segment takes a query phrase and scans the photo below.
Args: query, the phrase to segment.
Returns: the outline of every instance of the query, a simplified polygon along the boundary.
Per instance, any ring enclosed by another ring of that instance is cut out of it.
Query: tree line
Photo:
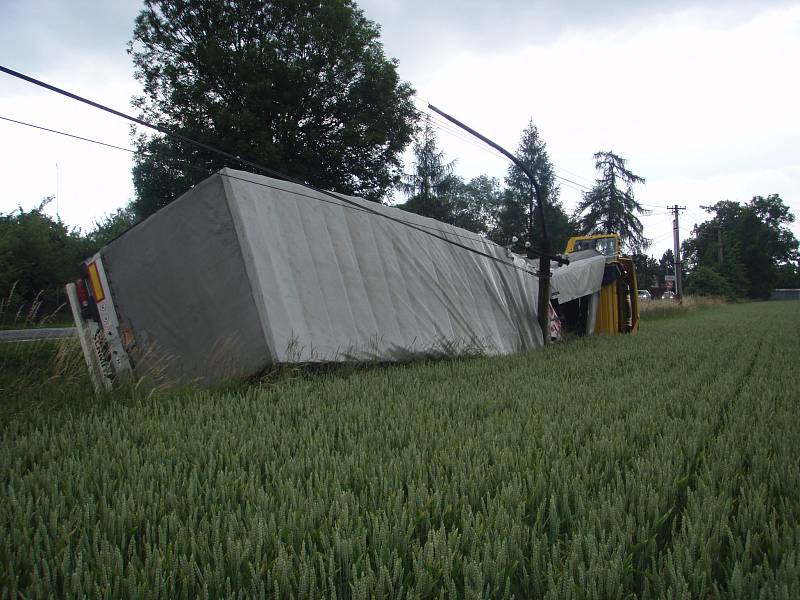
[[[712,295],[736,299],[768,299],[775,288],[800,288],[800,254],[797,240],[789,227],[796,219],[778,193],[765,196],[756,196],[744,203],[726,200],[703,207],[709,218],[693,227],[692,234],[681,243],[681,250],[685,292],[694,295]],[[647,255],[634,256],[640,287],[663,286],[666,275],[675,275],[675,257],[672,249],[668,249],[659,260]]]
[[[788,227],[796,219],[777,193],[766,196],[755,196],[747,204],[725,200],[704,208],[711,218],[693,228],[692,236],[682,243],[683,258],[689,270],[686,287],[690,293],[723,295],[733,298],[745,297],[755,299],[768,299],[774,288],[800,288],[800,254],[798,250],[798,241]]]
[[[397,205],[402,209],[458,226],[483,235],[499,244],[508,245],[515,237],[524,241],[532,225],[534,240],[543,236],[532,183],[516,164],[511,164],[502,183],[496,178],[482,175],[466,181],[454,174],[454,161],[447,161],[438,146],[434,126],[429,118],[424,116],[412,149],[414,158],[411,172],[404,175],[399,187],[407,196],[407,202]],[[594,156],[599,177],[572,214],[568,214],[560,200],[560,189],[552,162],[537,127],[531,119],[522,133],[515,155],[537,178],[541,192],[548,234],[556,251],[563,251],[569,238],[577,235],[599,233],[618,233],[627,249],[634,252],[647,248],[649,241],[643,234],[643,227],[636,215],[648,212],[634,199],[632,186],[645,181],[627,168],[625,159],[611,152],[599,152]]]
[[[525,236],[531,222],[535,238],[542,234],[537,214],[530,215],[531,184],[517,166],[510,166],[503,180],[483,175],[465,181],[454,173],[454,163],[439,149],[433,124],[414,107],[414,88],[398,76],[397,61],[384,55],[379,29],[352,0],[145,0],[127,47],[144,94],[134,100],[140,117],[158,126],[327,189],[386,203],[396,189],[406,197],[399,207],[480,233],[503,245]],[[85,235],[44,214],[44,204],[32,210],[0,215],[0,291],[14,287],[19,297],[28,299],[42,290],[53,290],[76,275],[78,262],[134,223],[149,216],[222,167],[241,165],[212,151],[140,129],[132,133],[136,150],[132,172],[135,194],[127,207],[103,219]],[[796,241],[784,225],[793,218],[775,195],[744,206],[722,202],[712,207],[714,216],[684,247],[693,290],[760,297],[797,265]],[[635,197],[634,187],[645,180],[631,171],[624,158],[609,150],[594,155],[598,178],[571,215],[561,203],[558,179],[538,129],[531,120],[521,134],[516,156],[537,176],[545,199],[547,225],[555,251],[562,251],[569,237],[578,233],[618,233],[644,272],[653,266],[643,253],[650,246],[637,215],[647,214]],[[713,227],[722,227],[725,261],[714,265]],[[401,154],[412,143],[414,161],[405,172]],[[754,251],[767,248],[771,268]],[[755,231],[760,243],[750,242]]]

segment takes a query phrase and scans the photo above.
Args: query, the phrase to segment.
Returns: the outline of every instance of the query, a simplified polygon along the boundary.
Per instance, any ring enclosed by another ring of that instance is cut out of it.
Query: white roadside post
[[[78,337],[96,396],[111,389],[111,381],[104,374],[95,350],[94,339],[100,328],[96,323],[85,321],[81,315],[81,309],[77,294],[75,283],[67,283],[66,292],[70,305]]]

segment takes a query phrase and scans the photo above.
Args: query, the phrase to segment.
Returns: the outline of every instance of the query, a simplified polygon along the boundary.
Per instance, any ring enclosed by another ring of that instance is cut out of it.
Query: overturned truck
[[[506,354],[539,347],[545,343],[537,319],[538,265],[474,233],[430,219],[354,197],[333,195],[288,182],[225,168],[202,182],[173,202],[111,242],[82,264],[82,278],[66,287],[95,389],[100,392],[132,377],[150,387],[180,384],[208,385],[225,380],[249,377],[275,364],[350,361],[398,361],[433,355]],[[570,254],[570,264],[553,269],[551,293],[561,315],[573,315],[570,327],[579,333],[593,333],[608,259],[592,248]]]

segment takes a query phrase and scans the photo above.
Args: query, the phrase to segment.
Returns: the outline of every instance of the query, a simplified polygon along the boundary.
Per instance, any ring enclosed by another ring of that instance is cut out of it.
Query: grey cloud
[[[683,10],[692,10],[705,27],[725,28],[747,20],[757,13],[773,8],[798,4],[796,0],[671,0],[657,2],[634,0],[506,0],[502,1],[460,0],[359,0],[359,4],[368,18],[382,25],[382,37],[387,53],[401,60],[401,66],[410,66],[413,70],[430,60],[438,51],[457,48],[478,51],[505,51],[529,44],[548,43],[564,33],[594,30],[617,30],[645,26]]]
[[[69,68],[70,64],[78,57],[102,56],[106,60],[122,64],[131,63],[126,54],[126,44],[131,37],[134,19],[143,6],[141,0],[10,0],[3,8],[3,20],[0,26],[0,54],[3,64],[11,68],[38,72]]]
[[[439,52],[462,48],[475,51],[510,50],[525,44],[549,42],[565,32],[595,29],[617,29],[637,26],[685,9],[696,9],[707,25],[723,27],[748,18],[759,11],[774,7],[796,4],[797,0],[670,0],[655,2],[636,0],[505,0],[501,2],[488,0],[356,0],[369,18],[380,24],[387,53],[401,60],[401,73],[414,73],[426,64],[435,63]],[[102,56],[105,60],[129,69],[130,61],[125,51],[133,30],[133,20],[143,6],[142,0],[5,0],[0,31],[0,62],[12,68],[41,72],[67,68],[76,56],[89,60]]]

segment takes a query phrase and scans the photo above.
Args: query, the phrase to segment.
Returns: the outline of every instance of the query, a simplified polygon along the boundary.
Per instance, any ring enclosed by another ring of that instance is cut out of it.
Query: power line
[[[440,130],[497,158],[506,159],[499,153],[491,150],[469,139],[463,135],[441,124],[438,120],[432,119],[432,124]],[[553,172],[554,178],[566,183],[568,188],[581,192],[590,191],[590,188],[578,182],[568,179]]]
[[[136,154],[135,150],[107,143],[97,140],[16,120],[0,116],[0,119],[52,133],[100,145],[109,148]],[[316,200],[349,209],[364,212],[370,212],[366,209],[356,205],[341,204],[324,199],[271,185],[244,179],[232,175],[220,174],[232,179],[237,179],[279,191],[289,192],[304,197]],[[181,159],[170,159],[203,172],[208,175],[213,174],[209,169],[202,167]],[[444,235],[468,239],[475,241],[475,237],[449,232]],[[440,231],[439,229],[431,226],[420,224],[412,224],[420,227]],[[486,238],[480,238],[484,241],[501,248],[503,247]],[[156,157],[153,153],[144,152],[145,155]],[[404,221],[405,224],[411,225],[411,223]]]
[[[320,198],[295,192],[299,195],[336,205],[380,216],[418,230],[428,229],[442,233],[441,229],[418,223],[413,223],[389,216],[362,206],[338,195],[315,187],[267,168],[256,165],[258,169],[277,175],[281,178],[303,186],[336,199],[345,204],[336,203]],[[6,121],[78,140],[129,153],[135,154],[136,150],[58,130],[6,117],[0,116],[0,120]],[[110,113],[161,131],[166,132],[165,130],[96,103],[26,76],[19,74],[22,79],[85,103]],[[477,254],[530,274],[534,273],[477,250],[462,245],[427,231],[422,232]],[[173,134],[182,139],[228,157],[233,155],[187,138],[179,134]],[[184,160],[175,158],[174,161],[207,174],[212,172],[208,169],[194,164]],[[444,130],[477,147],[488,150],[459,135],[440,124],[436,124],[440,129]],[[249,180],[241,180],[280,191],[291,192],[283,188]],[[444,235],[477,241],[475,237],[449,232]],[[481,240],[489,243],[499,248],[503,247],[488,239],[475,234]],[[16,76],[15,72],[0,65],[0,70]],[[570,183],[580,184],[556,175],[556,177]],[[235,160],[248,164],[250,162],[234,156]],[[567,187],[579,192],[584,191],[567,184]],[[223,175],[234,179],[242,179],[235,176]],[[488,151],[495,156],[500,157],[499,153]],[[646,206],[655,206],[646,204],[641,203]],[[170,132],[165,135],[174,135]],[[646,216],[657,216],[655,215],[642,215]]]
[[[442,121],[427,112],[426,117],[434,127],[480,150],[497,158],[502,158],[505,162],[505,158],[499,153],[479,143],[463,134],[458,130]]]
[[[2,120],[29,127],[39,130],[102,146],[108,148],[122,151],[132,154],[136,154],[136,150],[85,137],[70,133],[45,127],[38,125],[1,116],[0,120]],[[209,168],[199,166],[185,160],[170,156],[167,160],[178,163],[209,175],[213,173]],[[154,154],[143,150],[141,154],[158,158],[161,162],[162,167],[165,159],[158,157]]]
[[[133,154],[135,154],[136,150],[69,133],[1,116],[0,119],[51,133],[56,134],[118,150]],[[170,159],[208,174],[212,174],[210,170],[181,159],[174,158]],[[450,232],[446,234],[455,237],[474,240],[474,237]],[[343,206],[357,210],[366,211],[366,209],[359,207],[332,203],[338,206]],[[417,226],[436,231],[441,231],[437,228],[421,224],[413,224]],[[488,242],[501,248],[504,247],[486,238],[481,238]],[[272,187],[277,190],[282,191],[290,191],[281,188],[265,185],[265,187]],[[306,196],[310,198],[315,198],[321,201],[325,200],[311,196]],[[155,156],[155,155],[145,152],[148,156]],[[411,223],[404,221],[405,224],[411,225]]]
[[[0,119],[6,121],[52,133],[88,142],[131,153],[135,153],[135,150],[107,143],[60,131],[29,123],[1,116]]]
[[[232,154],[168,129],[162,126],[152,124],[142,119],[131,116],[86,98],[0,65],[0,70],[10,75],[122,118],[195,146],[217,154],[245,165],[277,178],[285,180],[305,187],[348,204],[357,206],[377,216],[396,222],[457,247],[508,267],[536,276],[534,272],[481,251],[448,239],[443,236],[397,218],[362,206],[348,198],[317,187],[296,178]]]
[[[491,155],[497,158],[506,159],[500,153],[474,141],[473,139],[466,136],[460,131],[433,113],[429,112],[426,106],[422,111],[427,119],[436,127],[442,131]],[[566,186],[579,191],[590,191],[590,187],[583,184],[557,174],[553,173],[555,178],[578,187]],[[554,170],[562,170],[569,173],[570,172],[553,165]]]
[[[343,196],[317,187],[304,181],[230,153],[177,132],[116,110],[99,103],[0,65],[0,71],[27,82],[49,90],[95,108],[153,130],[186,143],[221,156],[276,178],[291,182],[304,187],[380,217],[399,223],[467,251],[515,269],[534,275],[532,271],[523,268],[486,253],[453,241],[430,231],[426,231],[427,226],[408,222],[365,207]],[[129,149],[54,130],[21,122],[15,122],[90,142],[129,152],[136,152]],[[590,189],[575,181],[555,175],[560,180],[586,189]]]
[[[695,219],[699,221],[705,221],[710,220],[710,217],[707,212],[706,214],[702,214],[696,211],[692,210],[688,210],[687,213]]]
[[[589,184],[594,185],[594,180],[590,179],[559,166],[554,166],[555,169],[563,171],[568,174],[583,180],[589,182]]]
[[[651,240],[651,244],[654,244],[660,242],[673,235],[672,232],[669,232],[656,237]]]
[[[425,118],[435,127],[442,131],[491,155],[504,161],[506,160],[503,155],[477,142],[473,139],[465,136],[460,130],[456,129],[451,125],[436,115],[427,111],[427,106],[422,112],[425,114]],[[564,187],[583,194],[586,191],[590,191],[590,188],[554,173],[553,174],[554,178],[558,179]]]
[[[109,148],[135,154],[136,150],[119,146],[61,131],[44,127],[29,123],[0,116],[0,119],[52,133],[100,145]],[[356,204],[352,205],[339,203],[280,187],[220,173],[220,175],[233,179],[238,179],[246,182],[276,190],[290,193],[349,209],[364,212],[370,212],[368,209]],[[481,237],[480,234],[466,235],[449,232],[444,235],[477,241],[475,236],[480,236],[481,240],[500,248],[505,248],[490,239]],[[173,158],[170,159],[209,175],[214,173],[207,168],[202,167],[181,159]],[[403,221],[407,225],[413,225],[436,231],[442,231],[438,228],[418,223],[417,224]],[[145,151],[143,153],[164,162],[163,159]]]
[[[672,207],[661,205],[650,204],[643,202],[638,202],[642,206],[670,211],[665,213],[652,213],[655,214],[671,214]],[[703,219],[707,218],[707,215],[704,215],[693,209],[692,210],[682,209],[686,210],[687,214],[697,219]]]
[[[565,183],[572,184],[567,187],[572,187],[577,190],[583,192],[587,191],[591,191],[591,188],[579,183],[569,179],[565,178],[554,173],[553,176],[557,179]]]
[[[1,120],[25,126],[50,133],[67,137],[132,154],[136,154],[136,150],[58,130],[6,117],[0,116]],[[280,187],[227,174],[219,173],[222,176],[279,191],[296,194],[296,195],[341,207],[362,212],[371,213],[375,212],[356,204],[343,204]],[[499,248],[504,247],[478,234],[471,236],[449,232],[444,234],[454,237],[478,241],[475,236],[479,237],[481,241],[488,243]],[[181,159],[173,158],[174,161],[209,175],[213,173],[209,169]],[[408,226],[415,226],[442,232],[439,228],[422,224],[413,224],[406,221],[397,220]],[[666,212],[644,215],[644,217],[666,215],[671,213]],[[670,234],[666,234],[653,239],[653,243],[657,242]],[[144,154],[155,157],[156,156],[145,151]],[[681,230],[688,231],[683,226]],[[164,158],[159,158],[162,162]]]
[[[427,121],[441,130],[446,132],[457,138],[486,152],[498,156],[502,156],[488,147],[479,143],[474,139],[468,136],[462,131],[451,124],[434,113],[428,110],[427,106],[420,107],[420,112]],[[422,102],[416,99],[415,99],[416,102]]]
[[[562,185],[569,189],[571,189],[580,193],[585,193],[586,190],[577,187],[569,184],[567,183],[563,183],[563,182],[559,185]]]

